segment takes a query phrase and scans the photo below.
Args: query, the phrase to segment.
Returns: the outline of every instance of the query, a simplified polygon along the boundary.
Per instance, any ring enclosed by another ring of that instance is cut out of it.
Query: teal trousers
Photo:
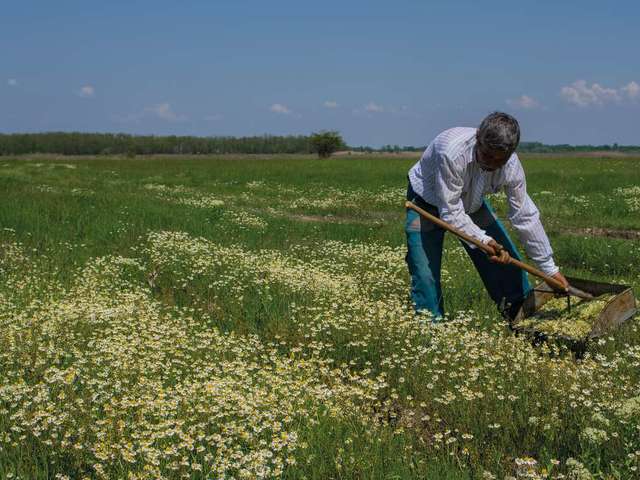
[[[429,311],[435,323],[444,317],[444,300],[440,278],[443,242],[445,231],[421,216],[412,209],[407,209],[405,227],[407,246],[406,262],[411,276],[411,298],[416,312]],[[531,289],[526,273],[514,266],[490,262],[486,254],[476,248],[472,248],[461,240],[463,246],[479,274],[488,293],[502,315],[509,319],[513,318]],[[521,259],[520,255],[501,222],[497,218],[488,201],[485,200],[481,208],[469,216],[473,221],[507,250],[512,257]],[[438,208],[427,203],[415,193],[409,183],[407,199],[438,217]]]

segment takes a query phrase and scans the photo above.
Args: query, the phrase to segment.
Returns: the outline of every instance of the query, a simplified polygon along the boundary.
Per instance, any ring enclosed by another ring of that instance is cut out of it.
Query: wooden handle
[[[495,253],[493,248],[472,237],[439,218],[431,214],[409,201],[405,203],[406,208],[412,209],[433,223],[450,232],[469,243],[474,245],[486,253],[491,256]],[[542,279],[549,285],[558,290],[563,291],[568,291],[561,282],[547,275],[538,269],[514,258],[510,257],[509,263]]]

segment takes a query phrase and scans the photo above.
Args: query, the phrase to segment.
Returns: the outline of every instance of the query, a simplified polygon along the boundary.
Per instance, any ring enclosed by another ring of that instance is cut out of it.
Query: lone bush
[[[338,131],[319,131],[311,134],[310,140],[313,151],[317,153],[320,158],[329,158],[335,151],[347,147],[342,137]]]

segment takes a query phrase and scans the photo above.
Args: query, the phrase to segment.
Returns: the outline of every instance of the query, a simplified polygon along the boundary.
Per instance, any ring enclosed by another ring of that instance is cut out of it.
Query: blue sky
[[[603,143],[640,144],[640,1],[595,2],[590,0],[557,2],[453,1],[256,1],[252,0],[79,2],[62,0],[58,2],[3,2],[0,19],[0,132],[68,130],[207,135],[304,134],[321,129],[338,129],[352,145],[424,145],[442,129],[457,125],[474,126],[491,110],[513,112],[521,122],[524,139],[553,143]]]

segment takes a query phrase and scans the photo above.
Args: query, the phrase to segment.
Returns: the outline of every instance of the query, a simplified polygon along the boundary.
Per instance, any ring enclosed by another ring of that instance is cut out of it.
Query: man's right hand
[[[500,244],[493,239],[491,239],[486,245],[493,249],[493,254],[489,254],[489,259],[491,262],[505,264],[509,264],[511,258],[508,251]]]

